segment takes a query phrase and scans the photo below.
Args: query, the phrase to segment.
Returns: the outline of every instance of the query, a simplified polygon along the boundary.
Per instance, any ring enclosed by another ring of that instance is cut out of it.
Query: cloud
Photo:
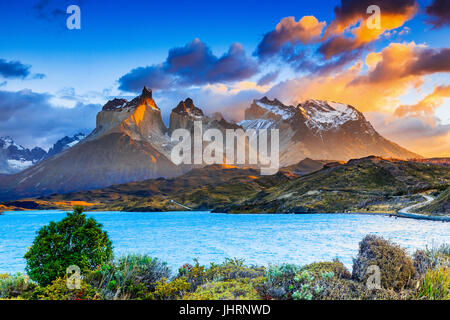
[[[355,84],[366,83],[397,82],[401,79],[405,78],[409,78],[413,79],[422,76],[440,72],[450,72],[450,48],[430,48],[412,43],[392,43],[380,52],[372,52],[366,58],[366,62],[370,69],[367,75],[358,77],[351,83]]]
[[[410,116],[401,118],[397,117],[392,117],[391,115],[375,112],[370,112],[365,114],[366,117],[380,134],[387,138],[398,143],[402,146],[426,157],[450,157],[450,125],[441,124],[437,119],[431,123],[421,117]]]
[[[255,55],[262,59],[264,59],[276,55],[280,51],[282,47],[288,44],[292,46],[299,44],[308,44],[317,41],[322,33],[322,31],[326,25],[326,22],[320,22],[313,16],[303,16],[297,23],[294,17],[285,17],[278,23],[275,29],[265,34],[262,40],[259,44],[255,52]]]
[[[257,83],[260,86],[268,85],[277,79],[279,75],[279,71],[275,71],[267,73],[260,78]]]
[[[377,111],[393,112],[395,107],[400,104],[399,97],[407,93],[411,89],[419,89],[424,82],[424,76],[439,72],[448,72],[450,68],[449,49],[433,49],[412,43],[393,43],[379,52],[374,52],[367,55],[365,62],[358,60],[348,68],[331,74],[327,73],[320,73],[310,74],[281,82],[271,89],[272,96],[282,97],[295,103],[311,98],[318,99],[333,100],[351,104],[363,111]]]
[[[413,18],[417,12],[419,7],[416,0],[385,0],[381,1],[367,0],[341,0],[341,6],[336,6],[335,11],[336,17],[325,31],[324,41],[320,46],[319,51],[327,59],[345,52],[350,52],[357,49],[363,48],[381,37],[381,35],[387,31],[401,27],[407,21]],[[380,28],[374,28],[367,26],[367,20],[372,14],[367,14],[367,8],[372,5],[377,5],[380,9]]]
[[[23,64],[19,61],[9,61],[0,58],[0,76],[7,79],[41,79],[45,78],[45,74],[39,73],[35,74],[31,74],[30,70],[32,66]]]
[[[30,70],[31,66],[22,64],[21,62],[17,61],[7,61],[4,59],[0,59],[0,76],[11,79],[15,78],[19,78],[23,79],[27,77],[30,73]]]
[[[141,67],[134,69],[119,79],[119,89],[126,91],[138,92],[145,85],[155,89],[167,89],[173,87],[188,87],[194,85],[202,85],[226,82],[232,82],[247,79],[259,72],[257,63],[246,55],[244,50],[240,44],[236,43],[229,48],[228,52],[220,57],[215,56],[207,45],[197,38],[183,47],[174,48],[170,50],[167,58],[163,63],[145,67]]]
[[[415,104],[413,105],[402,105],[396,108],[394,115],[398,117],[424,117],[429,123],[434,124],[436,120],[434,115],[434,111],[443,104],[445,99],[450,97],[450,85],[446,86],[439,86],[435,87],[433,92]]]
[[[96,115],[101,109],[100,105],[78,103],[74,108],[66,108],[54,106],[50,101],[52,95],[44,93],[37,93],[26,89],[17,92],[9,91],[0,91],[0,136],[10,135],[19,143],[29,147],[33,147],[37,145],[44,147],[48,147],[61,138],[67,135],[72,135],[79,132],[88,133],[95,128],[95,123]]]
[[[431,24],[436,28],[440,28],[441,27],[450,25],[450,1],[446,0],[433,0],[431,4],[426,7],[426,12],[430,17],[427,22]]]

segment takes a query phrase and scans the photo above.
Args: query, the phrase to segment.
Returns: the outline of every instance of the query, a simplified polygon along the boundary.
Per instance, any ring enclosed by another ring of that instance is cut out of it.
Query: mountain
[[[118,98],[108,101],[97,115],[96,128],[87,137],[77,136],[70,138],[65,137],[50,150],[53,154],[48,158],[21,172],[5,177],[0,177],[0,200],[14,199],[102,188],[111,185],[162,177],[167,178],[179,176],[190,170],[207,165],[204,163],[175,165],[171,160],[171,151],[178,142],[171,141],[170,136],[175,129],[183,128],[193,132],[194,122],[198,121],[202,123],[204,132],[211,128],[218,129],[223,133],[228,129],[279,129],[280,137],[280,166],[295,165],[302,159],[347,160],[351,158],[358,158],[373,154],[404,159],[421,157],[401,147],[379,135],[361,113],[352,106],[328,101],[310,100],[296,106],[288,106],[276,99],[272,101],[266,97],[254,101],[245,112],[245,119],[238,123],[228,122],[219,112],[208,117],[189,97],[180,103],[171,111],[169,129],[162,121],[161,113],[152,96],[152,91],[144,87],[141,94],[130,101]],[[203,151],[210,142],[203,141]],[[247,144],[245,151],[249,153],[251,145]],[[308,167],[307,160],[301,167]],[[313,163],[313,169],[318,169],[317,164]],[[301,173],[303,169],[297,168],[296,172]],[[192,143],[191,149],[186,151],[192,155]],[[248,162],[239,166],[250,166]],[[223,150],[217,153],[225,152],[225,144]]]
[[[0,137],[0,173],[7,174],[12,174],[17,173],[26,169],[45,159],[53,156],[75,145],[86,137],[83,133],[79,133],[71,137],[66,136],[58,141],[47,152],[43,149],[39,147],[29,149],[15,143],[11,137]]]
[[[15,143],[11,137],[0,137],[0,173],[7,174],[15,173],[23,170],[29,167],[43,159],[47,155],[46,151],[38,147],[33,148],[31,150]]]
[[[94,189],[121,183],[159,177],[172,177],[182,174],[181,168],[173,164],[168,157],[171,149],[166,146],[171,142],[165,134],[167,130],[162,121],[161,112],[153,99],[151,90],[144,88],[141,95],[130,101],[122,99],[115,99],[108,102],[97,116],[97,125],[93,132],[83,140],[72,147],[52,157],[40,162],[34,166],[17,174],[0,179],[0,199],[10,199],[57,193],[65,193],[73,191]]]
[[[78,133],[71,137],[66,136],[63,138],[59,140],[50,148],[45,157],[46,158],[52,157],[53,156],[67,149],[72,147],[81,141],[85,138],[86,138],[86,134]]]
[[[349,105],[329,101],[309,100],[296,106],[286,106],[277,99],[271,100],[265,97],[259,100],[254,100],[250,107],[245,110],[245,120],[238,123],[245,129],[279,129],[280,135],[280,162],[283,167],[294,164],[302,158],[345,160],[373,155],[405,159],[422,157],[403,148],[381,136],[357,109]]]

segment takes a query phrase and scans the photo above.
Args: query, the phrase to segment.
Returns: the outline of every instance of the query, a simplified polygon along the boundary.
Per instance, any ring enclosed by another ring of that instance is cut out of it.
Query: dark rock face
[[[184,101],[180,101],[178,105],[172,110],[170,117],[170,124],[168,132],[169,137],[175,129],[182,128],[189,130],[193,128],[194,121],[200,121],[205,120],[204,115],[202,110],[194,105],[193,100],[188,98]]]
[[[120,109],[125,106],[128,102],[128,100],[115,98],[115,99],[109,101],[103,106],[102,110],[107,111],[115,110]]]

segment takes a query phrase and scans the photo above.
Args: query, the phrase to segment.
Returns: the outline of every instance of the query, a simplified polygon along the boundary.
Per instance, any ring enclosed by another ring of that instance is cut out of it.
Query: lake
[[[244,258],[247,264],[291,263],[302,264],[338,258],[351,269],[352,258],[356,256],[359,242],[368,233],[380,235],[405,247],[411,252],[415,249],[450,242],[450,224],[441,222],[414,220],[375,215],[337,214],[311,214],[293,215],[255,214],[237,215],[202,212],[178,212],[150,213],[114,212],[88,212],[87,215],[102,223],[114,245],[115,257],[128,253],[143,253],[160,258],[169,264],[175,273],[183,263],[192,263],[193,258],[198,258],[200,263],[221,262],[227,257]],[[7,212],[0,216],[0,273],[23,272],[25,267],[23,256],[35,237],[37,230],[51,221],[61,220],[66,214],[62,211],[28,211],[26,212]]]

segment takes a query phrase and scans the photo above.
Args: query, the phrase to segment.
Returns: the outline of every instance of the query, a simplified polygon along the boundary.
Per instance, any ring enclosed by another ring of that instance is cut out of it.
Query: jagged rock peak
[[[147,88],[145,85],[142,91],[141,96],[143,98],[148,98],[152,99],[152,90]]]
[[[171,111],[179,114],[188,115],[199,117],[203,117],[204,115],[202,110],[194,105],[192,98],[188,98],[184,101],[180,101],[178,105]]]
[[[275,98],[276,99],[271,100],[266,96],[264,96],[264,97],[258,100],[255,99],[254,102],[255,103],[259,102],[265,104],[270,105],[285,106],[282,102]]]
[[[103,106],[102,110],[106,111],[110,111],[120,109],[124,107],[128,102],[129,101],[125,99],[115,98],[114,99],[109,101]]]

